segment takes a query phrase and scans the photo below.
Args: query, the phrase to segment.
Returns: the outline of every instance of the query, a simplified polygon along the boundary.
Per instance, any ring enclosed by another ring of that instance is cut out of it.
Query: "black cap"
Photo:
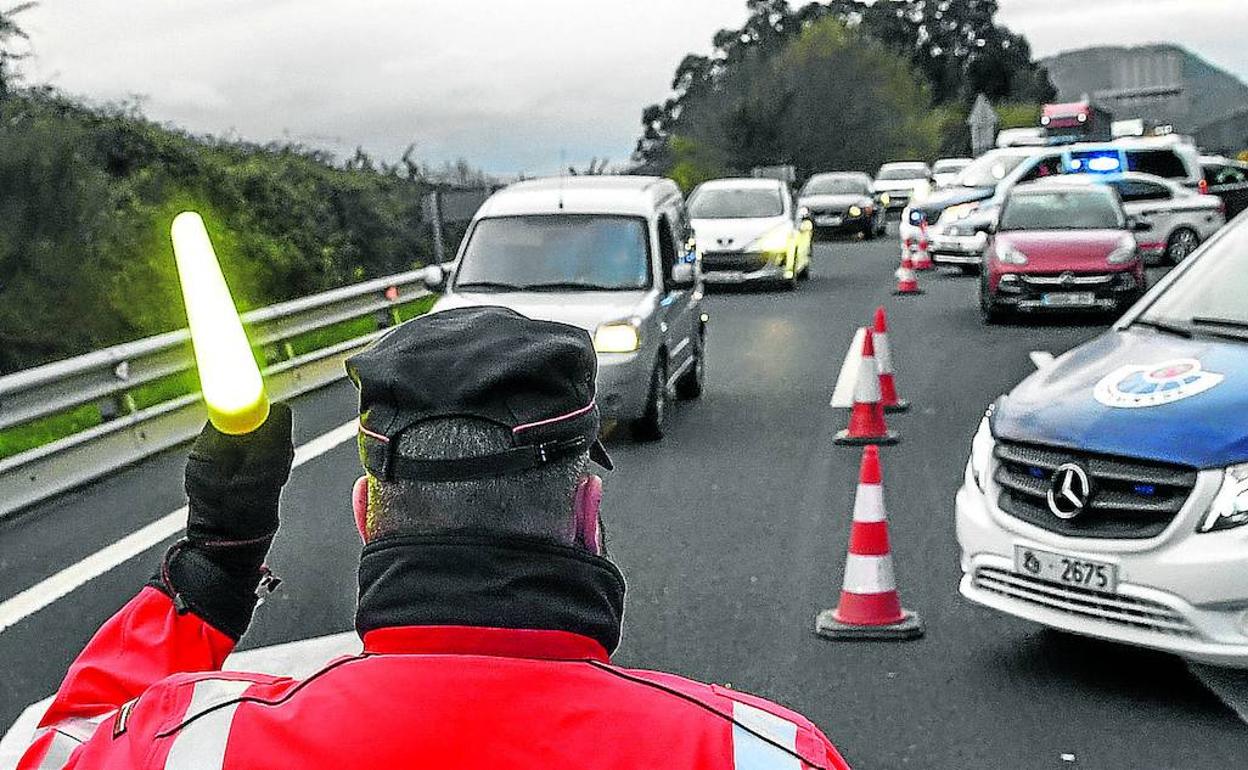
[[[347,373],[360,391],[360,430],[362,462],[376,478],[451,481],[495,477],[534,468],[554,460],[588,450],[592,459],[609,470],[613,467],[598,438],[600,419],[595,400],[596,355],[588,332],[566,324],[531,319],[507,308],[489,306],[452,309],[417,317],[392,329],[367,349],[346,361]],[[423,421],[453,417],[477,418],[511,429],[513,448],[494,454],[454,459],[420,460],[398,456],[394,451],[399,435]]]

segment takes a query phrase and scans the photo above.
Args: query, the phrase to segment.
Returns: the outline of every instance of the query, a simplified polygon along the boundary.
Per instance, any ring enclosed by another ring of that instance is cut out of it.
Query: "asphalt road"
[[[819,723],[856,768],[1225,768],[1248,755],[1248,728],[1175,658],[1057,634],[972,606],[957,595],[958,566],[952,512],[970,437],[987,403],[1032,370],[1029,351],[1063,352],[1104,328],[1084,322],[984,328],[978,320],[973,281],[951,274],[922,274],[925,296],[899,299],[890,296],[897,244],[894,238],[873,243],[843,242],[818,247],[813,278],[795,294],[763,292],[712,295],[708,387],[702,400],[675,409],[666,440],[656,445],[635,445],[622,436],[609,441],[618,470],[609,480],[605,504],[610,550],[630,580],[625,637],[617,662],[672,671],[749,690],[790,705]],[[826,407],[831,387],[855,325],[864,324],[877,304],[888,305],[899,387],[915,408],[891,420],[904,442],[883,452],[886,492],[903,603],[923,615],[927,637],[910,643],[831,643],[812,635],[813,616],[837,600],[859,454],[830,443],[846,416]],[[359,543],[348,513],[348,491],[358,469],[350,442],[297,469],[284,499],[283,526],[270,561],[287,582],[261,610],[243,645],[253,647],[350,629]],[[180,506],[180,453],[174,451],[0,526],[0,600]],[[89,583],[0,635],[0,725],[10,722],[24,705],[53,691],[66,666],[91,632],[147,578],[159,555],[153,549]],[[342,384],[295,401],[299,442],[320,434],[351,418],[354,391]]]

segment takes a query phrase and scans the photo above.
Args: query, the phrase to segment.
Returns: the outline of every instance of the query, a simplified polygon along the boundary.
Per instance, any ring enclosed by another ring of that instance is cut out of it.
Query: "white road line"
[[[1037,369],[1041,369],[1049,365],[1055,360],[1055,356],[1051,353],[1046,351],[1033,351],[1029,353],[1030,360]]]
[[[83,585],[128,560],[178,534],[185,526],[188,509],[184,506],[53,575],[33,586],[0,603],[0,633],[62,598]],[[357,436],[357,421],[353,420],[323,434],[296,448],[293,466],[299,467]]]

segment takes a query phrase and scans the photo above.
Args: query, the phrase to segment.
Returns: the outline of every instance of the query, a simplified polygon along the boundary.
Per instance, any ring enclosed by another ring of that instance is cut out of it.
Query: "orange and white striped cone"
[[[923,636],[923,624],[918,615],[902,607],[896,585],[892,562],[878,450],[876,446],[866,446],[863,452],[842,590],[837,608],[819,612],[815,622],[816,633],[825,638],[837,640],[907,640]]]
[[[873,338],[879,375],[881,399],[885,412],[903,412],[909,409],[910,403],[898,396],[888,336],[886,312],[884,306],[878,306],[875,312]]]
[[[898,280],[897,286],[893,293],[898,296],[913,295],[918,295],[923,293],[918,284],[917,276],[914,271],[912,263],[908,252],[903,252],[901,263],[895,274]]]
[[[917,241],[917,248],[913,262],[914,270],[923,271],[931,270],[935,267],[930,254],[930,241],[928,235],[927,220],[921,220],[919,226],[920,232]]]
[[[862,352],[854,390],[854,399],[847,428],[837,433],[834,439],[835,443],[845,445],[884,444],[896,444],[899,440],[898,434],[888,429],[885,421],[883,405],[880,399],[879,372],[874,349],[873,332],[865,328]]]

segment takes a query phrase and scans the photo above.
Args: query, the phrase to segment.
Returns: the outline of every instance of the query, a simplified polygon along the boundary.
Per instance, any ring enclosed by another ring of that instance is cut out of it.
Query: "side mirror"
[[[796,214],[799,221],[808,219],[810,215],[810,211],[808,207],[804,206],[800,206],[797,210]]]
[[[1153,227],[1151,223],[1147,221],[1135,218],[1129,218],[1128,223],[1128,228],[1130,231],[1139,233],[1151,231]]]
[[[693,287],[695,280],[695,267],[693,263],[689,262],[681,262],[671,267],[670,284],[673,288],[684,288]]]
[[[441,291],[445,286],[447,274],[445,268],[439,264],[433,264],[421,269],[419,273],[420,280],[425,284],[426,288],[432,291]]]

